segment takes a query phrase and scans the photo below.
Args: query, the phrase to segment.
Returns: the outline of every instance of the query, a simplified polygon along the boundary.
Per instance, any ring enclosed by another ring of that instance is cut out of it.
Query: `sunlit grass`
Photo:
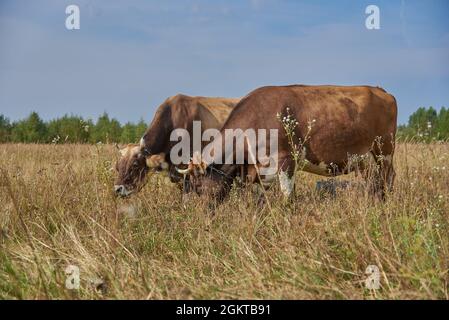
[[[296,198],[293,203],[285,202],[276,187],[267,193],[272,208],[257,206],[257,195],[249,188],[232,190],[230,198],[212,213],[202,199],[194,198],[183,204],[178,186],[168,183],[164,174],[152,175],[142,192],[128,200],[116,199],[112,192],[114,173],[111,169],[117,156],[112,146],[62,145],[0,145],[0,293],[0,298],[37,299],[118,299],[205,298],[340,299],[401,299],[448,299],[449,237],[449,144],[398,144],[395,157],[396,177],[395,191],[385,203],[375,202],[360,189],[341,190],[335,199],[317,194],[314,189],[318,176],[300,172],[297,178]],[[78,291],[65,289],[65,268],[69,265],[79,266],[81,274],[81,286]],[[368,265],[377,265],[381,272],[379,291],[365,289],[365,271]],[[340,179],[360,180],[351,174]]]

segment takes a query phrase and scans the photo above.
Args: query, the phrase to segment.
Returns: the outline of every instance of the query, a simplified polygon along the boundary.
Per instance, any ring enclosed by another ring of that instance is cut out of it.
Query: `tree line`
[[[442,107],[439,112],[432,107],[427,108],[421,107],[410,116],[407,125],[400,125],[398,128],[397,136],[399,140],[411,140],[427,142],[434,141],[449,141],[449,108]]]
[[[138,123],[133,123],[129,122],[123,125],[115,119],[110,117],[106,112],[99,116],[96,122],[90,119],[85,119],[79,116],[73,115],[66,115],[62,117],[48,121],[44,121],[37,112],[32,112],[29,116],[24,119],[15,122],[11,122],[8,118],[0,114],[0,143],[62,143],[135,143],[141,138],[147,127],[147,125],[142,118]]]
[[[105,111],[95,122],[90,119],[84,119],[80,116],[68,115],[48,121],[43,121],[37,112],[32,112],[27,118],[14,122],[10,122],[8,118],[0,114],[0,143],[69,143],[136,143],[144,133],[147,127],[146,122],[142,119],[136,124],[129,122],[123,125],[115,119],[110,117]],[[449,109],[442,107],[439,112],[432,107],[427,108],[421,107],[410,116],[407,124],[399,126],[397,136],[399,140],[411,140],[428,142],[433,141],[449,141]]]

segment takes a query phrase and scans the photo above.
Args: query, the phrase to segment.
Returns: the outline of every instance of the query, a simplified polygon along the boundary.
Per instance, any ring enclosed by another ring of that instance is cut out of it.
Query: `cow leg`
[[[377,155],[373,153],[375,161],[375,165],[369,167],[364,170],[363,175],[368,185],[370,193],[378,198],[384,202],[387,192],[392,191],[395,177],[395,171],[393,165],[393,158],[391,154],[387,155]]]
[[[379,172],[378,183],[378,192],[380,195],[382,200],[385,200],[385,196],[387,192],[392,191],[395,177],[395,172],[393,166],[393,155],[395,147],[394,136],[383,136],[380,140],[379,139],[374,147],[374,151],[377,156],[376,159],[378,163]]]
[[[266,198],[265,193],[269,188],[269,187],[264,186],[261,184],[254,184],[252,188],[251,187],[251,191],[255,197],[256,201],[256,204],[258,208],[262,208],[265,206],[266,202]]]
[[[267,178],[266,176],[260,176],[258,170],[255,165],[250,164],[245,167],[245,170],[242,176],[244,177],[244,181],[247,187],[250,186],[251,192],[257,198],[256,202],[258,207],[262,208],[266,203],[266,197],[265,192],[270,188],[272,180],[276,178],[275,176]]]
[[[393,189],[394,182],[395,176],[395,171],[393,165],[393,157],[392,155],[388,155],[382,158],[380,165],[380,180],[383,194],[383,198],[387,192],[391,192]]]

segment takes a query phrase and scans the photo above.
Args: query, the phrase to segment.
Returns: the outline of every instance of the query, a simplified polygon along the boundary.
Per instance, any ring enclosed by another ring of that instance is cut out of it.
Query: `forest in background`
[[[136,143],[147,129],[147,123],[142,119],[137,123],[128,122],[124,124],[104,113],[95,121],[75,115],[68,115],[48,121],[44,121],[37,112],[31,112],[27,118],[12,123],[6,116],[0,114],[0,143],[118,143]],[[421,107],[409,117],[408,123],[398,127],[397,137],[399,141],[410,140],[425,142],[449,140],[449,108],[443,107],[438,111],[432,107]]]
[[[8,118],[0,114],[0,143],[62,143],[137,143],[147,128],[147,123],[142,119],[137,123],[128,122],[122,125],[118,120],[112,118],[105,112],[95,121],[74,115],[64,115],[63,117],[44,122],[37,112],[32,112],[28,117],[22,120],[14,122],[10,122]]]

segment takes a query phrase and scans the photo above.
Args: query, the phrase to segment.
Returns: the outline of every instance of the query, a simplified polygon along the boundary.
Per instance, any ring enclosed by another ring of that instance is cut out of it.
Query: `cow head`
[[[204,196],[210,199],[214,199],[220,201],[225,197],[228,192],[233,179],[233,173],[228,174],[216,168],[213,164],[209,165],[203,161],[194,154],[192,161],[190,161],[186,169],[176,169],[179,174],[188,176],[189,187],[188,190],[194,192],[200,196]]]
[[[125,147],[119,148],[120,156],[116,164],[117,176],[114,187],[115,195],[126,197],[139,190],[143,187],[146,174],[151,170],[160,170],[168,168],[168,164],[165,160],[165,154],[163,153],[151,155],[146,152],[145,148],[138,144],[130,144]]]

